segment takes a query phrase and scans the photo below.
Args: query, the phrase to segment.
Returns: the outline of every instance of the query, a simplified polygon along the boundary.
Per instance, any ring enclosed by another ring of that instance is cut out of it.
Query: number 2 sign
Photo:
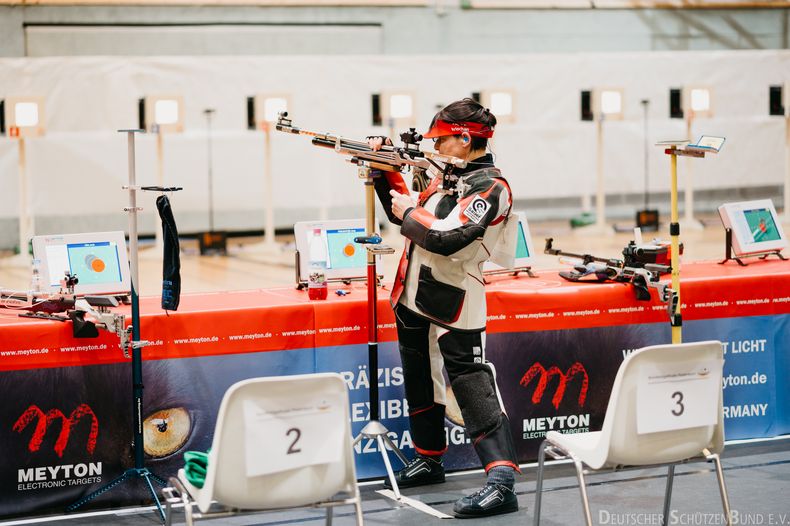
[[[676,364],[654,364],[643,366],[640,372],[637,388],[637,433],[642,434],[713,425],[717,420],[717,410],[722,388],[723,360],[711,360],[703,362],[691,362]]]
[[[264,408],[254,400],[244,400],[244,424],[246,463],[246,473],[248,477],[270,474],[307,466],[331,463],[338,460],[343,446],[344,427],[338,424],[343,418],[341,405],[327,401],[319,401],[294,408]]]

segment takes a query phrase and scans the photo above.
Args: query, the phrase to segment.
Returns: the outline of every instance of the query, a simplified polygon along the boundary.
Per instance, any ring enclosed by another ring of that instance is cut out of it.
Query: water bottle
[[[40,272],[40,267],[41,261],[38,259],[33,259],[32,264],[32,273],[30,287],[31,293],[35,295],[36,294],[42,292],[42,284]]]
[[[308,295],[311,300],[325,300],[328,295],[328,290],[325,273],[327,266],[327,249],[326,244],[321,234],[321,228],[315,228],[309,243],[309,264],[308,287]]]

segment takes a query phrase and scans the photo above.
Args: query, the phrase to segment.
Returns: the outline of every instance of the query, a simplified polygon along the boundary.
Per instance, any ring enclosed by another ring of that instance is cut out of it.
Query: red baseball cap
[[[459,135],[463,133],[467,133],[471,136],[475,137],[490,138],[493,136],[494,130],[488,126],[474,122],[448,122],[441,120],[437,120],[426,134],[423,135],[424,138],[434,138],[453,135]]]

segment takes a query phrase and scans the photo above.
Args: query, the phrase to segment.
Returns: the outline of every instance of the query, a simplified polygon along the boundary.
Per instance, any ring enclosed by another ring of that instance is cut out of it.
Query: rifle
[[[553,238],[546,238],[544,254],[561,256],[561,262],[573,265],[573,270],[559,272],[560,276],[569,281],[595,281],[599,282],[612,281],[633,284],[636,300],[647,301],[651,299],[650,288],[656,289],[659,301],[667,304],[670,318],[675,316],[678,296],[668,284],[659,282],[660,276],[671,272],[671,266],[665,263],[669,262],[668,247],[658,242],[651,245],[637,245],[632,239],[623,251],[623,259],[597,257],[590,254],[579,254],[562,251],[553,247]],[[586,280],[589,275],[592,279]]]
[[[56,293],[28,291],[23,292],[0,289],[0,307],[24,311],[18,316],[29,318],[65,322],[72,321],[72,334],[74,338],[94,338],[99,336],[98,329],[102,329],[117,335],[120,341],[119,345],[125,357],[129,358],[128,349],[130,328],[125,327],[125,316],[110,312],[109,308],[119,306],[118,300],[113,296],[90,296],[78,297],[73,290],[78,281],[76,275],[67,273],[60,291]]]
[[[415,171],[415,175],[420,171],[427,172],[434,177],[441,177],[443,190],[447,193],[453,193],[457,191],[458,176],[453,173],[454,168],[464,168],[468,162],[462,159],[437,153],[420,150],[419,143],[424,138],[413,128],[399,135],[404,146],[384,145],[376,152],[364,141],[355,140],[336,135],[305,130],[294,126],[286,111],[278,114],[275,128],[279,131],[312,137],[312,145],[333,149],[337,154],[349,156],[347,160],[353,164],[386,171],[402,171],[411,169]]]

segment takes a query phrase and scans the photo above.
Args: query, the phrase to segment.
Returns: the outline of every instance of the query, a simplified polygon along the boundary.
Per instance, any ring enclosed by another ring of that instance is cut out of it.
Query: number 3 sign
[[[654,364],[643,366],[640,372],[637,388],[637,433],[642,434],[691,428],[712,425],[717,422],[717,410],[722,387],[723,360],[712,360],[704,362],[690,362],[678,364]]]
[[[254,400],[244,400],[244,425],[246,462],[246,476],[251,477],[275,473],[312,465],[326,464],[338,461],[343,445],[342,409],[338,402],[324,400],[294,408],[265,408]]]

